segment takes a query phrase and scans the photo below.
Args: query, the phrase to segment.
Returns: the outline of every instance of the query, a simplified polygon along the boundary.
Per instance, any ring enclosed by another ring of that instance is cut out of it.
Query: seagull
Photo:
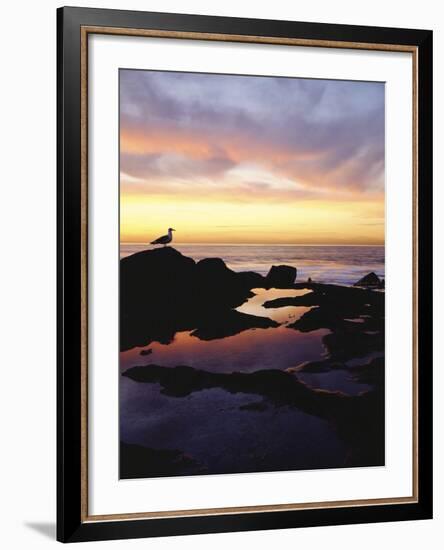
[[[157,244],[161,244],[165,246],[170,243],[173,239],[173,237],[172,232],[176,230],[172,228],[168,228],[168,234],[160,237],[151,242],[150,244],[156,245]]]

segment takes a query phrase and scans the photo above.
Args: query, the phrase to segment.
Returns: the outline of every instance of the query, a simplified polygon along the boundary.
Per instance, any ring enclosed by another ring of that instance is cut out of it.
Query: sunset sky
[[[176,241],[186,243],[379,244],[384,243],[384,84],[378,83],[149,71],[120,70],[120,156],[121,242],[148,242],[165,233],[169,226],[176,228]]]

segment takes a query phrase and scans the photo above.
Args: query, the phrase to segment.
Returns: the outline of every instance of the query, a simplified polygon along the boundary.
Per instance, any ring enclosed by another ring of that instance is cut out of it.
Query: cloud
[[[384,85],[380,83],[225,75],[148,71],[120,70],[121,112],[121,170],[138,181],[125,180],[125,190],[132,185],[145,188],[146,192],[170,191],[178,193],[178,185],[201,192],[223,195],[224,190],[231,196],[244,200],[249,194],[266,199],[311,198],[321,193],[334,197],[382,195],[384,185]],[[206,190],[205,186],[219,188]]]
[[[192,178],[219,176],[235,166],[235,163],[226,155],[223,152],[217,151],[205,158],[196,158],[179,152],[167,151],[166,152],[154,154],[145,154],[121,153],[121,165],[125,166],[125,170],[138,179],[147,179],[153,176],[180,179],[192,180]]]

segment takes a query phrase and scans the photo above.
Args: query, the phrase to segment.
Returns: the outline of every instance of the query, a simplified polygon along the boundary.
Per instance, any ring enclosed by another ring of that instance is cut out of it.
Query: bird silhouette
[[[149,244],[157,245],[158,244],[166,246],[171,242],[172,242],[173,238],[172,232],[176,230],[172,228],[168,228],[168,234],[162,236],[156,239]]]

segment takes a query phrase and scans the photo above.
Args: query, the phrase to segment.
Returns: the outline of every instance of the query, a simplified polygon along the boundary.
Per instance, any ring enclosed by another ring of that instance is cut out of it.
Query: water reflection
[[[330,331],[322,329],[308,333],[303,333],[282,326],[277,328],[248,330],[233,336],[215,340],[205,341],[192,336],[190,332],[177,333],[172,343],[167,345],[154,343],[146,348],[137,348],[121,353],[121,369],[125,370],[131,366],[149,364],[154,363],[163,366],[173,367],[179,365],[185,365],[200,369],[216,372],[224,372],[241,371],[248,372],[264,369],[284,369],[295,366],[305,361],[311,361],[321,358],[324,352],[322,337]],[[151,349],[152,353],[145,357],[140,355],[141,349]]]
[[[266,301],[280,297],[299,296],[309,292],[305,290],[254,289],[255,295],[236,310],[241,312],[271,318],[283,324],[277,328],[247,330],[233,336],[207,341],[202,340],[192,335],[190,331],[176,333],[172,343],[166,345],[155,342],[144,348],[134,348],[120,354],[120,365],[122,371],[134,365],[154,364],[173,367],[179,365],[185,365],[214,372],[251,371],[265,369],[284,369],[295,366],[303,362],[319,359],[325,353],[321,338],[330,331],[324,329],[305,333],[286,328],[285,324],[293,322],[311,308],[295,306],[273,309],[266,309],[261,306]],[[152,350],[146,357],[140,354],[145,350]]]
[[[241,393],[232,394],[219,388],[204,389],[183,397],[173,397],[162,394],[158,384],[139,383],[125,377],[120,377],[120,435],[122,442],[138,444],[153,449],[179,449],[198,463],[201,473],[224,473],[341,467],[345,465],[350,450],[338,436],[334,427],[325,420],[292,407],[276,407],[257,395]],[[254,296],[236,310],[243,313],[270,318],[281,324],[276,328],[246,330],[233,336],[206,341],[201,340],[189,331],[177,333],[171,343],[166,345],[156,342],[142,348],[134,348],[120,354],[120,367],[122,371],[134,366],[153,364],[168,367],[183,365],[207,371],[229,373],[234,371],[249,372],[267,369],[292,369],[306,362],[322,360],[325,356],[322,338],[331,331],[324,329],[304,333],[287,327],[311,308],[296,306],[272,309],[263,308],[263,302],[277,298],[300,296],[310,291],[302,290],[254,289]],[[371,387],[353,380],[346,369],[319,373],[296,372],[298,379],[314,389],[326,389],[356,395]]]
[[[352,376],[352,372],[345,370],[334,369],[328,372],[318,373],[298,372],[296,377],[313,389],[322,389],[332,391],[339,391],[348,395],[357,395],[372,388],[370,385],[356,382]]]
[[[168,397],[160,393],[156,385],[138,383],[123,377],[121,383],[121,410],[120,431],[123,441],[158,449],[179,449],[203,466],[201,473],[225,473],[342,467],[348,450],[327,421],[292,408],[284,407],[277,409],[271,406],[260,412],[242,409],[246,405],[258,401],[258,396],[240,393],[232,394],[220,389],[203,390],[192,394],[185,398]]]
[[[294,297],[302,296],[312,291],[305,289],[253,289],[252,291],[255,295],[237,308],[237,311],[247,314],[270,318],[275,321],[282,324],[296,321],[306,312],[310,309],[309,307],[295,306],[282,307],[273,309],[265,308],[262,305],[267,301],[279,298]]]

